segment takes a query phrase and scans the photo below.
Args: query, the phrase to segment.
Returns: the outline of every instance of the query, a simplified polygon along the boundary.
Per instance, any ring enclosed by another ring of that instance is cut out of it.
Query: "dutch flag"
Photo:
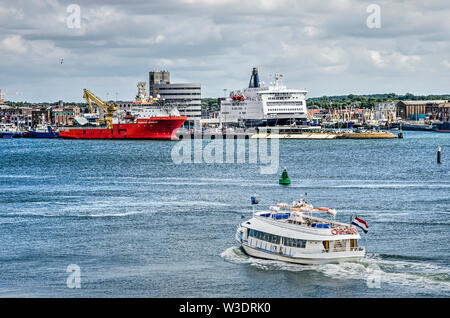
[[[363,220],[357,217],[354,217],[356,218],[352,221],[352,225],[355,225],[359,227],[366,233],[368,232],[368,227],[367,223]]]

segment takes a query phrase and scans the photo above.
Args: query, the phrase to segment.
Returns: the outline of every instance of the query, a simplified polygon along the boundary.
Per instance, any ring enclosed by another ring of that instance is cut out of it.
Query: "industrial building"
[[[396,103],[394,102],[378,102],[374,104],[373,120],[379,120],[384,121],[388,120],[390,114],[394,113],[395,115],[396,109]]]
[[[416,121],[429,119],[430,120],[435,120],[448,121],[450,113],[450,101],[446,100],[415,100],[413,101],[399,101],[397,104],[397,116],[401,117],[404,120],[412,120]]]

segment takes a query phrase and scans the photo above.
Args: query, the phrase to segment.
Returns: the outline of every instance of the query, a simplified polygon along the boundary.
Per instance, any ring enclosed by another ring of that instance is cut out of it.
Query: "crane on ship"
[[[115,103],[111,102],[104,102],[99,98],[87,89],[83,89],[84,92],[83,97],[87,102],[89,106],[91,114],[93,111],[93,107],[92,102],[93,102],[100,108],[101,108],[104,113],[105,118],[103,119],[97,120],[97,122],[104,123],[110,130],[112,127],[112,121],[114,112],[118,109],[118,108]]]

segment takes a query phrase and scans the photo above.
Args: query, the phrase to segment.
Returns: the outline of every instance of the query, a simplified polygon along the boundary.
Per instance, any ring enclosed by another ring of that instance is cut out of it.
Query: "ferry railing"
[[[282,223],[289,224],[306,227],[310,228],[325,229],[337,229],[342,228],[346,230],[348,228],[353,228],[351,225],[339,222],[312,217],[308,216],[304,216],[304,221],[299,221],[288,218],[284,219],[277,219],[273,218],[273,215],[269,212],[263,214],[268,214],[268,216],[262,216],[255,212],[252,217],[262,220],[269,220]],[[325,225],[329,225],[329,227],[317,227],[317,224]],[[312,226],[312,224],[316,224],[316,226]]]

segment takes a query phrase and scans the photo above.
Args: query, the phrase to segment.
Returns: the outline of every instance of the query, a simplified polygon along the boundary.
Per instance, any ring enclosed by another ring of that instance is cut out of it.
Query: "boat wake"
[[[379,254],[369,254],[359,262],[347,262],[336,264],[310,265],[303,265],[270,260],[266,260],[252,257],[248,255],[239,247],[234,246],[229,248],[219,255],[227,261],[238,264],[247,264],[262,270],[273,271],[285,271],[298,272],[313,271],[318,272],[329,278],[341,280],[369,280],[378,279],[381,288],[383,288],[383,284],[409,287],[419,293],[443,296],[450,296],[450,268],[431,263],[428,259],[397,255]]]
[[[85,218],[108,217],[121,217],[138,214],[144,214],[150,212],[140,211],[127,211],[125,212],[121,212],[113,213],[115,212],[95,213],[60,213],[48,212],[50,213],[42,212],[17,212],[2,214],[0,214],[0,218],[10,218],[23,217],[36,218],[47,217],[52,218],[52,217],[75,218]],[[9,221],[4,223],[10,223]]]

